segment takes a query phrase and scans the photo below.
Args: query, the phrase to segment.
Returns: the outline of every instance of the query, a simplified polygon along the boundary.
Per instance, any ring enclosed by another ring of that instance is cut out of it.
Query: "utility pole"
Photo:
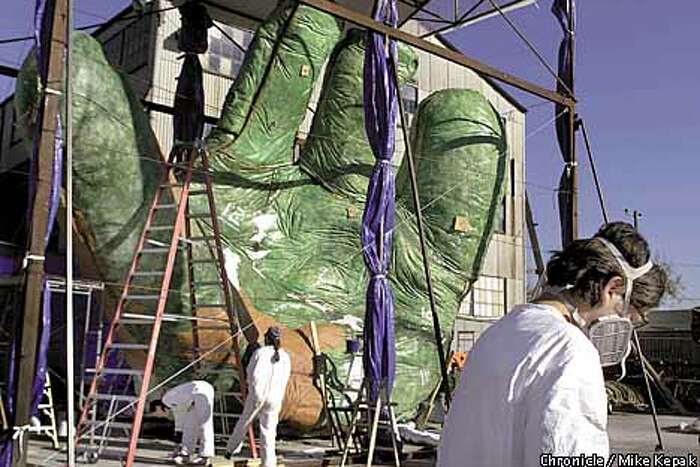
[[[639,219],[643,216],[641,212],[637,210],[632,210],[625,208],[624,213],[628,216],[632,216],[633,220],[633,225],[636,231],[639,231]]]
[[[42,47],[42,56],[47,57],[45,63],[38,63],[38,70],[43,70],[46,63],[46,80],[42,83],[40,113],[41,120],[35,123],[40,126],[37,134],[39,135],[35,192],[32,202],[32,216],[28,227],[29,235],[25,284],[24,313],[22,317],[20,351],[17,364],[18,370],[14,424],[15,428],[29,425],[33,395],[32,389],[35,376],[39,326],[41,320],[45,262],[46,236],[49,214],[49,203],[55,146],[55,138],[60,101],[60,92],[63,75],[63,56],[66,33],[66,0],[48,0],[44,12],[44,22],[49,31],[44,37],[51,38]],[[13,465],[22,467],[26,465],[27,441],[27,436],[19,436],[13,450]]]

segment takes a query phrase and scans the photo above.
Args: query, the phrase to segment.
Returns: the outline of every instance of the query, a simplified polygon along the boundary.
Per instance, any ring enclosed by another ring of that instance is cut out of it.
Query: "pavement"
[[[614,462],[607,467],[626,465],[630,467],[645,466],[646,459],[653,459],[657,442],[652,417],[646,414],[617,413],[610,416],[608,429],[613,457],[621,463]],[[696,466],[700,466],[700,451],[699,434],[689,434],[680,432],[679,427],[682,423],[692,423],[696,417],[687,417],[663,415],[658,418],[664,447],[663,454],[669,456],[676,456],[676,464],[672,464],[673,460],[669,457],[669,466],[680,467],[693,467],[693,458]],[[328,456],[326,452],[329,447],[329,440],[308,439],[307,440],[285,441],[278,442],[278,455],[286,467],[305,466],[338,465],[338,458]],[[54,451],[47,440],[39,439],[32,439],[28,448],[29,466],[66,466],[66,456],[64,451]],[[135,467],[172,465],[167,461],[167,455],[174,449],[171,442],[148,442],[140,452]],[[409,467],[434,466],[434,459],[415,458],[404,461],[402,465]],[[214,461],[214,467],[245,466],[246,457],[235,459],[235,464],[218,456]],[[121,467],[121,462],[117,460],[100,459],[95,465],[107,467]],[[666,464],[652,463],[648,466],[661,466]],[[691,463],[680,464],[681,458]],[[465,467],[471,467],[466,462]]]

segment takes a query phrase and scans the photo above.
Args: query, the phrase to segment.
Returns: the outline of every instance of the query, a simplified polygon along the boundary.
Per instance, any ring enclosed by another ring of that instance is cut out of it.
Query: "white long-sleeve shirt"
[[[607,459],[609,452],[607,433],[607,401],[602,370],[597,350],[580,330],[566,321],[556,309],[545,305],[526,304],[517,307],[483,333],[470,353],[443,430],[438,462],[440,467],[540,467],[543,453],[557,456],[598,455]]]

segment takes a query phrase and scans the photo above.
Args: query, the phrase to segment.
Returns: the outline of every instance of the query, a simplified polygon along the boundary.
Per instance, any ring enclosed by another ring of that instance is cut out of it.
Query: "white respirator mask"
[[[631,320],[629,307],[633,288],[633,282],[649,272],[653,267],[653,263],[650,261],[638,268],[632,267],[626,260],[618,248],[606,239],[599,237],[594,237],[605,245],[617,261],[622,270],[625,281],[625,287],[622,310],[613,314],[603,316],[596,319],[590,324],[582,317],[577,308],[571,305],[569,301],[562,296],[563,291],[573,288],[573,284],[562,287],[546,287],[545,292],[563,298],[565,303],[569,310],[575,323],[587,336],[598,351],[602,367],[623,364],[631,350],[631,342],[634,326]]]

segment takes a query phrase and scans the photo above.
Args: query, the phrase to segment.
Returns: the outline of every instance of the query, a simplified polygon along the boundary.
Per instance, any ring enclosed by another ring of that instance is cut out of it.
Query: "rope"
[[[598,178],[597,172],[592,152],[587,130],[583,120],[579,117],[575,123],[581,127],[587,152],[593,178],[604,222],[607,224],[609,220],[599,179]]]

